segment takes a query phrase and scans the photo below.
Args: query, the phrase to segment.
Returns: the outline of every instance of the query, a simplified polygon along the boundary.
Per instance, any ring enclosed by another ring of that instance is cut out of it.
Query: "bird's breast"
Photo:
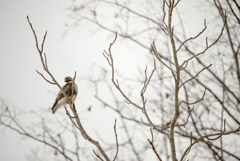
[[[74,85],[74,88],[77,93],[78,91],[78,87],[75,83]]]

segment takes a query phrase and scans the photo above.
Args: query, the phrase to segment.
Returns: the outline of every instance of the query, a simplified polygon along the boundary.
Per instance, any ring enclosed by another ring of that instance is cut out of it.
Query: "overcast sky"
[[[81,106],[86,108],[90,105],[89,101],[93,99],[92,91],[87,91],[86,82],[80,80],[89,74],[90,69],[94,63],[100,66],[107,63],[101,54],[103,49],[107,49],[109,44],[113,40],[106,36],[104,32],[92,34],[89,30],[89,26],[82,26],[76,29],[71,30],[64,38],[62,38],[66,23],[71,22],[65,9],[71,5],[71,0],[62,1],[56,0],[0,0],[0,19],[1,23],[0,28],[0,78],[0,98],[10,106],[25,110],[34,110],[34,108],[50,108],[54,101],[58,88],[47,83],[34,71],[37,70],[44,73],[35,45],[34,37],[26,18],[28,15],[37,34],[40,43],[46,30],[48,33],[44,48],[46,52],[50,69],[62,86],[63,84],[63,78],[68,75],[73,76],[77,70],[78,86],[80,90],[84,90],[84,94],[79,94],[77,102],[81,102]],[[0,160],[9,161],[17,160],[23,161],[31,149],[36,145],[34,141],[30,140],[24,140],[16,133],[9,130],[4,130],[4,133],[0,132]],[[130,56],[124,61],[131,61]],[[28,122],[32,120],[23,120],[26,121]]]

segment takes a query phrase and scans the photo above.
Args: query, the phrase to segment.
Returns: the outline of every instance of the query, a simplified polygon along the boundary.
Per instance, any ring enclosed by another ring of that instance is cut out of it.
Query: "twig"
[[[190,145],[192,145],[192,133],[191,131],[190,140]],[[191,152],[191,146],[188,150],[188,152],[187,150],[185,155],[189,154],[190,150]]]
[[[187,102],[182,100],[178,105],[179,106],[182,104],[180,103],[185,103],[187,105],[192,105],[197,103],[203,100],[206,92],[206,87],[205,89],[201,99],[198,100],[194,102],[190,103]]]
[[[168,65],[163,62],[159,56],[159,53],[158,55],[156,48],[154,40],[151,46],[154,53],[154,54],[161,63],[170,70],[174,79],[176,80],[176,77],[175,77],[173,69],[171,69]]]
[[[96,153],[93,149],[94,154],[102,161],[105,161]]]
[[[169,7],[169,5],[167,1],[165,0],[162,1]]]
[[[75,84],[76,72],[76,70],[73,78],[72,89],[71,98],[69,100],[72,100],[72,98],[74,94],[75,89],[74,88]],[[76,109],[74,108],[75,113],[76,111]],[[71,101],[69,102],[72,103]]]
[[[67,159],[71,161],[73,160],[69,157],[62,151],[57,147],[50,143],[44,140],[42,140],[32,135],[25,130],[14,118],[10,112],[10,110],[6,110],[8,113],[9,117],[11,120],[12,121],[15,123],[16,127],[11,126],[10,124],[6,124],[6,123],[1,121],[1,125],[5,125],[4,126],[9,128],[18,133],[21,135],[26,136],[34,140],[44,144],[50,147],[51,147],[57,151],[61,154]]]
[[[181,0],[179,0],[175,3],[174,7],[176,7]]]
[[[73,120],[73,118],[76,118],[72,116],[71,116],[66,107],[64,106],[66,113],[69,117],[72,123],[76,128],[80,130],[79,128]]]
[[[188,120],[191,114],[194,109],[194,106],[189,112],[189,113],[185,122],[181,124],[177,125],[174,126],[177,127],[181,127],[181,126],[185,127],[188,122]],[[170,126],[165,126],[167,127],[163,127],[162,130],[164,130],[170,128]]]
[[[207,137],[208,140],[217,140],[218,139],[225,133],[226,129],[225,124],[226,126],[226,119],[224,119],[224,129],[222,133],[222,134],[215,138],[211,138]]]
[[[221,36],[222,36],[224,28],[226,24],[227,18],[226,14],[225,12],[225,17],[224,24],[221,30],[220,34],[214,42],[209,46],[208,45],[207,38],[206,41],[206,47],[203,51],[199,53],[184,61],[180,67],[181,69],[183,66],[183,65],[192,59],[202,54],[203,54],[210,48],[217,43]]]
[[[146,118],[149,119],[149,121],[148,119],[149,124],[145,123],[142,119],[143,118],[140,118],[141,122],[145,125],[148,126],[154,130],[164,135],[168,138],[169,136],[169,134],[165,132],[161,129],[160,129],[152,123],[152,122],[149,118],[147,114]]]
[[[37,73],[42,76],[45,80],[46,81],[51,84],[56,85],[56,83],[50,81],[44,77],[42,73],[41,73],[36,70]]]
[[[119,147],[117,134],[116,129],[116,118],[115,120],[114,126],[114,130],[116,141],[116,145],[117,147],[115,156],[113,160],[114,161],[116,160],[118,153],[118,151]]]
[[[224,131],[220,133],[211,134],[203,136],[199,138],[188,146],[188,147],[183,154],[180,160],[181,161],[183,161],[184,158],[187,154],[191,148],[193,146],[200,141],[201,141],[205,138],[208,138],[214,136],[218,136],[218,137],[214,139],[216,139],[224,135],[228,135],[232,133],[234,133],[240,131],[240,125],[237,129],[229,132],[224,132]]]
[[[111,79],[113,83],[118,90],[126,100],[129,104],[131,104],[139,109],[143,109],[142,108],[128,98],[125,94],[120,87],[120,86],[117,79],[115,81],[114,67],[114,63],[111,51],[112,46],[115,42],[117,38],[117,32],[115,32],[115,37],[112,43],[110,43],[108,50],[108,54],[104,49],[104,52],[102,52],[103,56],[107,59],[108,62],[111,67],[112,75],[112,79]]]
[[[199,31],[199,35],[198,33],[195,37],[191,37],[187,39],[183,42],[181,44],[177,50],[175,51],[178,52],[185,43],[191,40],[195,39],[201,35],[207,28],[206,24],[206,20],[204,20],[204,27],[202,31],[200,33]]]
[[[145,74],[145,78],[143,87],[141,91],[141,96],[144,94],[147,88],[148,84],[149,84],[154,72],[156,69],[155,58],[154,60],[154,69],[153,69],[149,78],[148,80],[147,75],[147,67],[146,65]]]
[[[153,133],[151,128],[150,128],[152,139],[152,141],[151,141],[148,139],[147,139],[152,148],[152,149],[157,157],[159,161],[162,161],[154,146],[153,143]]]
[[[211,66],[213,64],[210,64],[210,65],[204,68],[200,71],[193,77],[189,79],[183,83],[179,86],[179,89],[185,84],[190,81],[194,79],[203,71]]]

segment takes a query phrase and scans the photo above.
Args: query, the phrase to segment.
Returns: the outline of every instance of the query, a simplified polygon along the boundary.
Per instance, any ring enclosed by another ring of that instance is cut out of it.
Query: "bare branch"
[[[73,111],[74,116],[76,119],[77,124],[79,128],[79,130],[84,138],[85,139],[87,140],[96,146],[105,159],[106,161],[110,161],[110,160],[104,151],[99,143],[91,138],[86,132],[83,127],[81,123],[78,115],[76,111],[72,110],[74,109],[76,109],[75,106],[74,102],[72,105],[73,105],[73,109],[71,107],[72,113]]]
[[[166,1],[167,0],[163,0],[163,8],[162,6],[163,13],[163,17],[162,21],[166,28],[167,28],[167,24],[165,22],[166,13],[165,8],[165,4],[167,4],[168,7],[168,5]],[[166,35],[168,35],[166,31],[160,26],[160,27]]]
[[[209,46],[208,45],[207,38],[206,41],[206,47],[203,51],[199,53],[184,61],[180,67],[181,69],[183,65],[192,59],[202,54],[203,54],[210,48],[217,43],[221,36],[222,36],[224,28],[226,24],[227,18],[226,14],[225,13],[225,18],[223,26],[219,35],[215,41]]]
[[[112,64],[110,62],[109,58],[107,56],[109,56],[104,49],[104,52],[102,52],[103,56],[106,58],[110,66],[112,66]],[[105,54],[107,54],[107,56]],[[105,53],[104,53],[105,52]]]
[[[175,3],[174,7],[176,7],[181,0],[179,0]]]
[[[177,125],[174,126],[177,127],[181,127],[181,126],[185,127],[188,122],[188,120],[191,114],[194,109],[194,105],[193,107],[189,112],[186,120],[183,124]]]
[[[102,161],[105,161],[96,153],[93,149],[94,154]]]
[[[156,48],[154,40],[151,46],[153,50],[154,54],[161,63],[170,70],[174,79],[176,80],[173,69],[172,69],[166,64],[162,61],[158,54]]]
[[[76,75],[76,71],[75,71],[73,79],[75,82]]]
[[[177,50],[175,51],[178,52],[185,43],[191,40],[198,38],[207,28],[206,24],[206,20],[204,20],[204,27],[202,31],[200,33],[199,31],[199,35],[198,33],[195,37],[191,37],[187,39],[183,42],[181,44]]]
[[[72,116],[71,116],[69,112],[66,107],[67,106],[64,106],[66,113],[69,117],[72,123],[76,128],[80,130],[79,128],[73,120],[73,118],[76,118]]]
[[[46,53],[44,51],[45,64],[46,69],[48,70],[47,60]]]
[[[117,134],[116,129],[116,120],[115,118],[114,130],[116,141],[116,145],[117,147],[115,156],[113,160],[114,161],[115,161],[118,155],[118,151],[119,147]]]
[[[192,145],[192,133],[191,131],[190,140],[190,145]],[[189,154],[190,150],[191,152],[191,147],[187,150],[189,151],[186,151],[185,155]]]
[[[187,103],[186,101],[182,101],[177,105],[180,106],[182,104],[180,103],[185,103],[187,105],[192,105],[197,103],[203,100],[206,92],[206,88],[205,88],[202,98],[196,101],[191,103]]]
[[[207,137],[208,140],[217,140],[218,139],[225,133],[226,129],[225,124],[226,126],[226,119],[224,119],[224,127],[223,131],[219,136],[215,138],[211,138]]]
[[[169,5],[167,1],[165,0],[162,1],[169,7]]]
[[[108,62],[111,67],[112,73],[112,79],[111,79],[113,83],[118,90],[126,100],[127,102],[128,103],[133,105],[139,109],[143,109],[135,103],[130,100],[125,94],[120,87],[119,83],[118,83],[117,79],[115,80],[114,68],[114,64],[112,55],[111,50],[112,46],[115,42],[117,38],[117,32],[115,32],[115,37],[112,43],[111,42],[108,49],[108,53],[104,50],[103,56],[107,59]]]
[[[152,141],[151,141],[148,139],[147,139],[152,148],[152,149],[157,157],[159,161],[162,161],[154,146],[153,143],[153,133],[151,128],[150,128],[152,139]]]
[[[45,80],[46,81],[51,84],[56,85],[56,83],[50,81],[44,77],[42,73],[41,73],[36,70],[37,73],[42,76]]]
[[[154,61],[154,69],[153,69],[149,78],[148,80],[147,75],[147,65],[145,71],[145,76],[144,85],[141,91],[141,96],[144,94],[147,88],[148,84],[149,84],[154,72],[156,69],[155,58]]]
[[[162,26],[160,26],[161,30],[166,34],[164,35],[168,35],[168,34]]]
[[[38,46],[38,42],[36,34],[34,29],[33,28],[33,27],[30,21],[28,15],[27,17],[28,22],[30,25],[31,29],[33,32],[36,43],[36,47],[39,53],[41,53],[41,51]],[[46,35],[46,34],[45,33],[45,35]],[[45,37],[45,36],[44,35],[44,37]]]
[[[211,66],[213,64],[210,64],[210,65],[204,68],[200,71],[193,77],[189,79],[183,83],[179,86],[179,89],[185,84],[190,81],[194,79],[203,71]]]
[[[220,133],[210,134],[203,136],[197,139],[196,141],[192,142],[184,152],[180,160],[181,161],[183,161],[184,158],[187,154],[191,148],[193,146],[200,141],[201,141],[205,138],[208,138],[214,136],[219,136],[217,137],[218,139],[220,135],[220,137],[224,135],[230,135],[228,134],[234,133],[240,131],[240,125],[239,128],[238,128],[235,130],[227,132],[224,132],[224,131]]]
[[[230,5],[229,0],[226,0],[231,10],[231,11],[238,22],[240,25],[240,20],[234,11],[231,4]],[[237,5],[236,1],[234,1],[236,5]]]
[[[39,138],[34,136],[35,135],[32,135],[24,129],[12,115],[9,110],[7,106],[6,110],[7,108],[6,112],[7,112],[10,119],[16,126],[11,126],[10,122],[9,124],[8,124],[2,121],[1,120],[1,125],[2,125],[9,128],[23,136],[29,137],[30,138],[34,140],[44,144],[56,150],[57,151],[67,159],[71,161],[73,160],[63,152],[65,151],[63,151],[56,146],[55,146],[49,142],[47,142],[44,138],[43,140]]]

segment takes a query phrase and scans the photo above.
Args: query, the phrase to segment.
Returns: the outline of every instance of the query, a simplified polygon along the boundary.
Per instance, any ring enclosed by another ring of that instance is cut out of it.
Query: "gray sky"
[[[36,69],[44,74],[42,66],[35,46],[35,42],[33,34],[27,21],[26,16],[28,15],[37,34],[40,43],[46,30],[48,33],[44,48],[47,54],[49,67],[52,72],[61,85],[63,85],[63,78],[68,75],[73,76],[75,71],[77,71],[78,85],[79,89],[85,92],[79,94],[76,103],[85,108],[92,104],[93,97],[93,93],[82,79],[88,75],[92,65],[107,66],[106,61],[101,54],[102,50],[107,48],[112,39],[106,36],[104,32],[96,33],[92,36],[88,26],[82,26],[76,29],[71,30],[63,40],[62,37],[65,26],[70,20],[65,9],[71,5],[71,1],[47,0],[1,0],[0,5],[0,19],[1,23],[0,28],[0,74],[1,78],[0,85],[0,98],[10,106],[27,111],[37,108],[50,108],[54,101],[58,88],[47,83],[36,73]],[[11,161],[16,160],[23,161],[30,150],[40,145],[30,139],[23,140],[18,134],[7,129],[0,135],[0,160]],[[123,52],[129,50],[134,51],[134,48],[124,49],[116,45],[115,49],[121,49],[121,57],[117,60],[128,62],[135,59],[135,55],[127,55],[127,59],[123,58],[129,52]],[[23,124],[33,121],[32,120],[21,120]],[[147,62],[142,66],[143,71]],[[112,128],[113,122],[110,123]],[[200,28],[204,27],[201,24]],[[115,120],[111,118],[109,120]]]

